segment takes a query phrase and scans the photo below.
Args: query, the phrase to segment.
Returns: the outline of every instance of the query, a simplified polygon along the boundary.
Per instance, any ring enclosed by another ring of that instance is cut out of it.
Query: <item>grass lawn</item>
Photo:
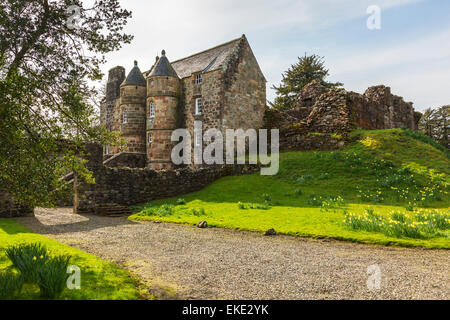
[[[71,265],[77,265],[81,270],[81,290],[71,290],[65,289],[61,298],[64,300],[124,300],[139,299],[138,289],[135,282],[128,272],[111,263],[106,262],[92,255],[65,245],[38,234],[33,233],[22,225],[10,219],[0,219],[0,271],[4,271],[12,268],[10,260],[5,256],[5,249],[9,246],[24,243],[34,243],[38,242],[44,244],[52,254],[64,254],[72,256]],[[39,289],[36,285],[26,284],[23,288],[20,298],[26,300],[40,299],[39,294]]]
[[[382,232],[356,230],[346,225],[344,221],[347,214],[361,214],[368,208],[377,214],[389,217],[394,211],[411,215],[422,208],[430,209],[435,208],[443,215],[449,214],[450,161],[446,154],[427,143],[411,136],[399,129],[374,131],[358,131],[353,134],[354,142],[346,150],[334,152],[289,152],[280,155],[280,171],[278,175],[268,177],[257,174],[245,176],[223,178],[201,191],[183,196],[184,202],[175,198],[157,201],[132,208],[138,213],[129,218],[136,220],[156,220],[176,223],[195,224],[204,219],[211,226],[263,232],[271,228],[282,234],[335,239],[366,243],[433,248],[450,248],[450,233],[448,228],[438,230],[433,234],[418,238],[402,236],[389,236]]]

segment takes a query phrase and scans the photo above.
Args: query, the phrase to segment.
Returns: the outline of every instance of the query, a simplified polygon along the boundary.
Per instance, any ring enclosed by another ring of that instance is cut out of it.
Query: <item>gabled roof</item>
[[[176,72],[170,63],[165,54],[165,50],[163,50],[162,53],[162,57],[158,59],[155,66],[153,67],[149,76],[171,76],[179,78]]]
[[[245,38],[243,35],[242,37],[201,52],[179,60],[172,62],[171,65],[180,79],[191,76],[194,73],[211,71],[219,69],[226,60],[238,45],[241,40]],[[147,75],[153,72],[155,68],[155,65],[152,69],[145,73]]]
[[[137,86],[146,86],[146,80],[143,75],[138,66],[138,64],[136,60],[134,63],[134,67],[130,72],[127,77],[121,85],[122,86],[128,85]]]

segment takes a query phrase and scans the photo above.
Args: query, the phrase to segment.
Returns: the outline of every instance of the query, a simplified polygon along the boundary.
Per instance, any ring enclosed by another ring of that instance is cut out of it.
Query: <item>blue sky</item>
[[[143,71],[150,68],[158,52],[165,48],[169,59],[173,61],[246,34],[254,52],[268,81],[267,98],[272,101],[275,93],[269,87],[280,82],[282,73],[301,56],[305,53],[325,56],[326,67],[330,69],[330,81],[343,81],[345,89],[363,93],[369,86],[383,84],[391,87],[393,93],[413,102],[417,110],[450,104],[450,1],[446,0],[230,0],[191,0],[187,1],[171,0],[159,1],[127,0],[122,2],[122,6],[133,11],[133,16],[125,30],[134,35],[134,41],[120,50],[107,56],[108,63],[104,67],[104,72],[117,65],[122,65],[129,71],[135,59]],[[366,11],[370,5],[378,5],[381,9],[381,30],[368,30],[366,23],[369,16]]]

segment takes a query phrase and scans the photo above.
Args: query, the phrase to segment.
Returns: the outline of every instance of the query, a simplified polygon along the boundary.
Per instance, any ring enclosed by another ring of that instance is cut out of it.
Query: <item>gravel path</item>
[[[450,252],[443,250],[406,249],[364,245],[333,241],[323,241],[281,236],[268,237],[255,233],[218,229],[201,229],[180,225],[132,222],[122,218],[72,215],[70,209],[49,210],[40,208],[36,213],[36,218],[20,218],[16,220],[34,231],[123,266],[141,278],[148,286],[150,291],[164,298],[166,292],[171,292],[184,299],[449,299],[450,287]],[[381,271],[381,290],[369,290],[366,283],[369,277],[367,270],[370,265],[378,265]]]

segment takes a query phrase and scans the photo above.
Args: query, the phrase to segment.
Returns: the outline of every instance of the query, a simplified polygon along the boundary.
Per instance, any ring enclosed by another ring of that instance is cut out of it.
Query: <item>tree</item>
[[[84,7],[82,0],[2,0],[0,6],[0,188],[12,194],[17,201],[34,206],[53,204],[57,194],[64,186],[61,176],[75,170],[83,179],[93,182],[90,174],[78,156],[84,152],[82,147],[85,142],[116,143],[117,136],[107,132],[105,128],[95,125],[97,117],[92,100],[99,99],[95,85],[89,84],[102,79],[100,65],[105,62],[105,54],[120,49],[122,44],[131,42],[132,36],[121,33],[132,13],[121,8],[118,0],[97,0],[90,8]]]
[[[341,83],[334,83],[326,82],[325,79],[329,74],[329,70],[324,67],[324,58],[314,54],[309,56],[305,54],[305,56],[298,58],[298,62],[290,67],[283,75],[282,83],[278,86],[271,87],[276,91],[277,96],[271,106],[279,110],[288,110],[294,108],[296,105],[297,96],[305,86],[315,79],[328,88],[338,87],[344,85]]]
[[[419,122],[419,130],[444,146],[448,148],[450,147],[450,105],[435,109],[428,108],[430,109],[425,110],[424,114]]]

